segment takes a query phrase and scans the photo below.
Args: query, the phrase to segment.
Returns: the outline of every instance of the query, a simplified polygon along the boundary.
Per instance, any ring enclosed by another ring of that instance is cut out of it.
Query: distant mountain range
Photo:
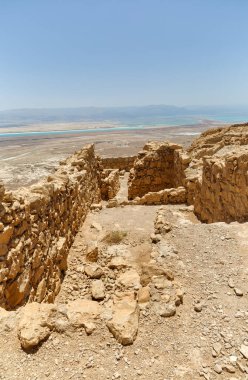
[[[239,118],[248,120],[248,106],[232,107],[215,107],[211,106],[201,107],[197,106],[187,107],[180,107],[168,105],[151,105],[147,106],[113,107],[90,107],[68,108],[55,108],[33,109],[21,109],[0,111],[0,124],[16,124],[20,125],[32,123],[70,122],[91,121],[107,121],[129,123],[148,123],[152,122],[161,123],[166,122],[166,119],[179,118],[188,118],[218,120],[219,118],[228,121],[229,118]]]

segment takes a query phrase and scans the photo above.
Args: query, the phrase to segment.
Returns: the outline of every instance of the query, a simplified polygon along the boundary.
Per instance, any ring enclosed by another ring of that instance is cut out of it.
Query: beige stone
[[[123,273],[118,277],[117,282],[118,285],[127,289],[133,289],[138,290],[141,286],[140,281],[140,277],[137,271],[133,269],[131,269]]]
[[[98,303],[97,301],[93,301],[84,299],[77,299],[79,300],[72,301],[68,303],[67,310],[68,318],[71,325],[76,328],[80,327],[84,327],[87,333],[93,332],[95,328],[95,321],[100,318],[100,315],[102,311],[102,307]]]
[[[22,309],[21,316],[18,326],[18,337],[20,341],[22,348],[27,349],[27,350],[37,346],[40,343],[50,336],[53,327],[55,322],[57,310],[56,306],[52,304],[29,303]]]
[[[123,257],[119,256],[115,256],[117,257],[113,257],[110,262],[108,266],[109,266],[110,269],[121,269],[126,267],[127,266],[127,262],[126,261]]]
[[[139,289],[138,294],[138,300],[139,304],[142,303],[140,304],[144,303],[148,303],[150,300],[150,291],[148,286],[144,287],[143,287]]]
[[[113,311],[113,318],[106,323],[109,329],[118,342],[124,345],[129,345],[133,343],[136,338],[138,330],[139,318],[139,308],[137,302],[134,298],[134,296],[131,292],[131,294],[123,295],[119,297],[114,300]]]
[[[96,280],[92,282],[92,286],[91,290],[92,294],[92,298],[96,300],[103,300],[105,296],[105,288],[104,284],[102,280]]]
[[[87,276],[93,279],[99,279],[104,273],[101,267],[94,263],[93,264],[89,264],[85,265],[84,269]]]

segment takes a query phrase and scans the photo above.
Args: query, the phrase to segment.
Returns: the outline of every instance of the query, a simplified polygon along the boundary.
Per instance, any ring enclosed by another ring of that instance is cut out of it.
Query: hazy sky
[[[248,0],[0,0],[0,109],[31,107],[101,106],[161,104],[190,105],[219,104],[223,105],[248,104]]]

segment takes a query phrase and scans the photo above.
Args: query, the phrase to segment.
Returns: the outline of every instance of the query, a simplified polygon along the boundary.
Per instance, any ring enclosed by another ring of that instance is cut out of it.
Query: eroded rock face
[[[118,297],[116,296],[114,300],[113,311],[113,317],[107,324],[107,326],[118,342],[124,345],[129,345],[133,343],[137,335],[138,330],[139,314],[139,307],[137,302],[135,299],[134,293],[131,292],[126,294],[121,295]]]

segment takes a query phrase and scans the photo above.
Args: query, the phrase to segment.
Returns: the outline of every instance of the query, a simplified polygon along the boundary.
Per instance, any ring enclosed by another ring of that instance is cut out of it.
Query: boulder
[[[48,338],[54,326],[57,312],[56,306],[52,304],[29,303],[23,308],[21,312],[21,316],[18,327],[18,337],[20,341],[22,348],[28,350],[37,346],[41,342]]]
[[[107,326],[117,341],[123,345],[129,345],[133,343],[136,338],[138,330],[139,316],[139,307],[134,297],[134,292],[129,294],[124,294],[118,297],[115,297],[113,307],[113,316],[111,320],[107,322]]]

